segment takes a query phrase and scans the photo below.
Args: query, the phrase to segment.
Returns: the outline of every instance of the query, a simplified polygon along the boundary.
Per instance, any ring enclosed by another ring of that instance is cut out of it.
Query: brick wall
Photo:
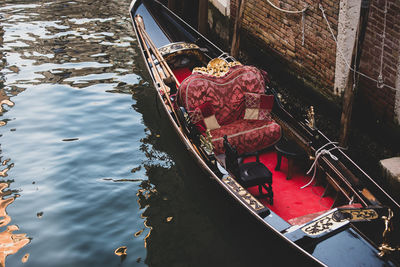
[[[302,46],[302,14],[288,14],[275,9],[265,0],[246,0],[243,24],[244,32],[248,33],[261,45],[268,48],[284,60],[289,70],[310,85],[329,97],[334,95],[333,90],[335,72],[336,50],[336,45],[319,8],[319,2],[321,2],[334,33],[337,37],[337,29],[340,1],[334,0],[323,0],[319,1],[307,0],[269,0],[279,7],[288,10],[302,10],[307,2],[309,6],[305,16],[305,42]],[[378,88],[376,82],[361,76],[359,83],[358,91],[355,101],[362,104],[365,109],[371,112],[366,116],[373,116],[377,121],[392,125],[400,124],[400,92],[388,87]],[[370,11],[360,63],[360,71],[376,80],[380,71],[382,35],[384,24],[384,14],[385,0],[370,0]],[[386,33],[383,62],[383,75],[384,83],[400,91],[400,0],[387,0],[388,10],[386,21]],[[237,13],[236,0],[231,0],[231,18],[234,19]]]
[[[329,94],[333,94],[333,89],[335,69],[336,51],[336,44],[331,35],[324,19],[318,5],[320,1],[306,0],[269,0],[277,6],[286,10],[302,10],[307,2],[309,7],[305,14],[305,42],[302,46],[302,14],[288,14],[280,11],[274,8],[265,0],[246,0],[243,23],[243,29],[271,49],[281,57],[286,60],[291,71],[316,88],[321,88]],[[335,35],[337,35],[337,29],[339,9],[339,1],[335,0],[322,0],[321,2],[333,29]],[[231,16],[233,20],[237,12],[236,1],[231,0]]]
[[[378,77],[381,63],[382,43],[382,36],[384,25],[384,18],[385,0],[371,0],[370,11],[363,48],[360,65],[360,71],[375,79]],[[396,88],[396,79],[399,79],[398,75],[399,61],[400,57],[399,53],[400,47],[400,0],[388,0],[388,9],[386,21],[386,33],[383,60],[383,75],[384,83]],[[395,107],[396,91],[387,87],[378,88],[376,83],[366,78],[362,77],[360,79],[359,93],[358,97],[365,106],[371,107],[372,115],[379,121],[391,124],[395,121]]]

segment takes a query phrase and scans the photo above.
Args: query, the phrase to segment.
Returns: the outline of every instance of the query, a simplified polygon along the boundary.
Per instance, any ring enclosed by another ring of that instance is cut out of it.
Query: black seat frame
[[[246,188],[256,186],[258,186],[259,193],[259,197],[264,197],[268,198],[271,205],[273,204],[272,177],[272,174],[268,168],[264,164],[260,162],[259,157],[259,153],[256,152],[252,153],[246,153],[239,156],[235,147],[230,144],[226,135],[225,134],[223,143],[225,150],[225,165],[228,171],[232,173],[239,184]],[[243,163],[244,159],[249,156],[256,156],[256,161],[254,162]],[[268,193],[263,193],[263,187]]]

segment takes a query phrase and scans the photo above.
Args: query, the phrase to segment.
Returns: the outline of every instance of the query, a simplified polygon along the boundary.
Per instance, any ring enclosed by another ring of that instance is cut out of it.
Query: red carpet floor
[[[273,174],[273,180],[274,204],[270,205],[265,199],[260,199],[261,202],[268,207],[286,221],[291,219],[300,217],[305,215],[324,211],[330,209],[333,204],[334,200],[329,197],[321,198],[324,188],[312,185],[302,189],[300,188],[310,181],[311,177],[305,175],[305,170],[296,169],[291,180],[286,180],[287,168],[287,162],[286,158],[282,158],[281,167],[281,171],[275,171],[276,161],[277,163],[276,153],[273,151],[264,154],[260,156],[261,163],[264,163]],[[179,82],[181,82],[192,73],[189,68],[182,68],[180,69],[174,69],[173,71]],[[258,195],[258,187],[248,188],[250,193],[256,196]],[[247,159],[247,161],[254,161],[255,157]]]
[[[300,170],[296,165],[294,174],[291,180],[286,180],[287,168],[287,162],[286,158],[282,158],[280,171],[275,171],[277,160],[275,152],[269,152],[260,156],[260,161],[266,165],[273,174],[273,180],[274,204],[270,205],[265,199],[258,199],[264,204],[286,221],[295,218],[308,214],[324,211],[330,209],[334,201],[331,197],[325,197],[321,198],[324,188],[320,186],[315,186],[311,185],[303,189],[300,188],[308,183],[312,177],[304,175],[307,170]],[[258,195],[258,187],[253,187],[248,189],[249,192],[256,196]],[[254,161],[256,157],[245,159],[245,162]]]

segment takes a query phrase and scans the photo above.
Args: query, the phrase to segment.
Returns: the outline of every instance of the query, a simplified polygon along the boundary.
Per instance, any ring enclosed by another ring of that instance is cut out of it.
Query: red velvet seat
[[[215,112],[215,116],[221,128],[213,129],[211,133],[214,146],[214,152],[221,155],[224,151],[222,137],[227,134],[230,143],[237,148],[239,153],[250,152],[271,146],[277,142],[281,136],[281,131],[280,126],[273,121],[257,120],[244,120],[245,106],[245,99],[244,95],[246,92],[250,93],[263,94],[265,91],[265,83],[263,74],[257,68],[250,66],[235,66],[230,69],[228,73],[221,77],[215,77],[210,75],[198,73],[193,74],[184,80],[181,85],[178,92],[178,104],[183,107],[189,112],[193,111],[198,107],[206,102],[210,102]]]
[[[281,134],[280,126],[276,122],[272,121],[269,122],[257,120],[246,120],[240,119],[230,124],[221,126],[222,127],[211,131],[213,146],[214,144],[214,151],[217,155],[224,153],[223,142],[223,136],[227,135],[230,143],[234,144],[239,154],[254,151],[274,145],[280,138]]]

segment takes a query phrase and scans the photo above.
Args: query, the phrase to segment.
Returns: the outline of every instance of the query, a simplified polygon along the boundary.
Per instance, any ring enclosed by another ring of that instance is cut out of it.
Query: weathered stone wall
[[[289,14],[278,10],[274,8],[265,0],[246,0],[243,25],[244,30],[254,36],[284,59],[292,72],[312,86],[316,88],[321,88],[329,95],[333,94],[333,88],[335,73],[336,49],[336,44],[332,37],[330,32],[319,8],[319,1],[307,0],[269,0],[274,4],[279,7],[286,10],[301,10],[307,5],[309,5],[304,17],[304,46],[302,43],[303,34],[302,19],[302,13],[298,14]],[[339,8],[339,1],[333,0],[325,0],[321,3],[326,12],[327,17],[331,24],[334,34],[337,35],[337,31]],[[237,14],[236,1],[231,0],[231,13],[232,19]]]
[[[386,30],[383,59],[383,68],[382,75],[384,83],[396,89],[396,90],[387,87],[379,88],[376,82],[370,80],[364,77],[360,77],[359,98],[366,106],[371,107],[371,114],[368,114],[387,124],[400,123],[400,106],[395,101],[399,101],[400,95],[400,77],[399,73],[400,69],[400,57],[399,53],[400,47],[400,0],[387,0]],[[370,10],[364,43],[360,66],[360,71],[377,80],[380,71],[381,61],[384,21],[385,0],[371,0]]]
[[[230,17],[229,6],[230,8],[229,2],[225,1],[226,3],[222,2],[222,0],[213,0],[209,2],[208,9],[208,22],[209,32],[212,36],[213,41],[215,41],[223,47],[228,47],[230,39]]]
[[[340,3],[339,19],[337,40],[336,63],[335,71],[335,75],[334,94],[340,95],[344,92],[347,85],[350,72],[349,64],[352,60],[354,45],[356,41],[358,33],[359,23],[362,8],[367,8],[369,6],[362,6],[362,1],[358,0],[341,0]],[[362,10],[366,12],[366,9]]]
[[[393,196],[400,201],[400,198],[398,193],[400,189],[400,157],[392,157],[394,158],[390,158],[382,160],[379,163],[381,170],[384,183],[387,184],[388,192]]]

